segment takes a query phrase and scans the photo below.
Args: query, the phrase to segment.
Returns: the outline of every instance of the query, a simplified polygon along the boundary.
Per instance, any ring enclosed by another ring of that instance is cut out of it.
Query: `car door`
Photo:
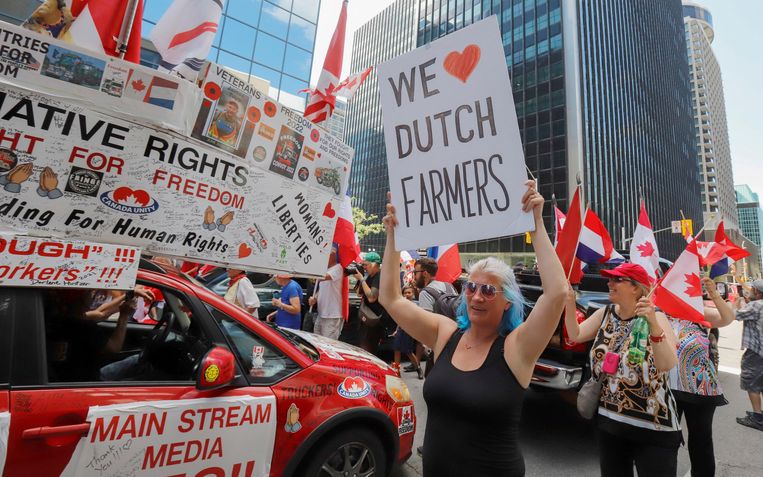
[[[233,384],[222,389],[202,391],[196,388],[193,369],[212,347],[225,342],[225,338],[209,311],[188,288],[175,281],[162,280],[146,284],[162,290],[166,301],[162,319],[148,341],[145,325],[125,322],[121,317],[83,324],[61,316],[57,306],[68,307],[58,294],[68,292],[67,299],[84,296],[65,290],[16,290],[17,307],[11,318],[15,326],[13,363],[9,396],[12,422],[4,476],[115,475],[140,475],[145,472],[173,475],[195,475],[209,466],[245,477],[269,462],[275,430],[275,399],[268,386],[249,386],[238,363]],[[234,435],[238,426],[249,428],[250,421],[260,424],[256,429],[261,442],[270,444],[266,461],[256,464],[242,456],[253,440],[240,445],[223,436],[224,432]],[[123,349],[113,349],[113,338],[123,332],[121,343],[139,347],[128,357]],[[214,382],[215,372],[206,376]],[[59,318],[67,320],[62,328]]]

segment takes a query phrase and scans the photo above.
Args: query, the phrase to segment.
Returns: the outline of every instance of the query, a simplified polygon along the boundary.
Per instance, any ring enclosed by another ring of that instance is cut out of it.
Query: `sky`
[[[763,55],[763,29],[759,23],[763,15],[763,0],[693,0],[698,4],[710,10],[713,17],[715,36],[712,46],[721,67],[723,82],[735,184],[747,184],[763,198],[763,147],[760,140],[763,135]],[[326,52],[336,26],[336,22],[341,8],[342,0],[321,0],[321,6],[315,46],[315,53],[311,77],[311,86],[317,82]],[[352,33],[394,1],[392,0],[351,0],[348,9],[348,17],[342,79],[351,73],[349,69],[352,49]]]

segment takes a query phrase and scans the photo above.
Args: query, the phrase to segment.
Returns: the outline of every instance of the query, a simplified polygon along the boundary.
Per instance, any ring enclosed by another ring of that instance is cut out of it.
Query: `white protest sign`
[[[258,397],[233,397],[137,403],[90,408],[87,418],[91,425],[88,435],[81,438],[61,477],[95,477],[128,475],[138,477],[217,475],[263,477],[269,475],[274,445],[276,422],[276,404],[274,396]]]
[[[322,277],[325,272],[336,216],[347,183],[344,179],[338,195],[334,188],[300,176],[301,166],[313,178],[316,170],[312,163],[341,165],[349,171],[352,149],[311,125],[308,129],[266,96],[250,97],[250,109],[264,112],[258,120],[258,132],[252,140],[254,154],[240,157],[182,136],[109,116],[73,103],[0,83],[0,230],[141,247],[150,252],[227,266]],[[273,165],[291,168],[291,176]],[[305,144],[296,146],[300,136]],[[265,137],[260,130],[273,132]]]
[[[193,116],[201,97],[201,92],[195,84],[134,63],[94,52],[60,40],[0,21],[0,83],[12,84],[33,90],[53,94],[58,97],[80,101],[97,110],[175,130],[181,133],[187,133],[193,123]]]
[[[10,421],[11,417],[9,412],[5,411],[6,412],[0,412],[0,475],[3,474],[5,462],[7,454],[8,439],[9,435]]]
[[[492,16],[429,44],[377,66],[382,108],[390,187],[399,222],[395,234],[397,250],[406,250],[446,243],[476,240],[523,233],[534,228],[532,215],[521,211],[521,198],[526,190],[524,183],[527,179],[521,142],[509,78],[496,17]]]
[[[0,286],[40,286],[51,287],[129,289],[134,287],[140,259],[140,249],[134,247],[73,241],[65,241],[46,238],[0,234]]]

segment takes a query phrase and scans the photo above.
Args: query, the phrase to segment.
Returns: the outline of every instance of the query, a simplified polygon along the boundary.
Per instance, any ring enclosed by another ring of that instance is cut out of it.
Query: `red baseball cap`
[[[603,276],[608,278],[613,277],[622,277],[630,279],[649,288],[651,287],[653,280],[641,265],[630,263],[623,263],[613,269],[609,270],[601,270],[600,273]]]

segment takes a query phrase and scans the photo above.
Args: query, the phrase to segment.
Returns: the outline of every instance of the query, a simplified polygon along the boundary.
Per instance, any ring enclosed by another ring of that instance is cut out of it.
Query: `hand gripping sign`
[[[392,201],[397,211],[396,246],[400,251],[444,243],[468,241],[523,233],[533,229],[532,215],[521,210],[521,198],[525,191],[526,173],[516,114],[497,21],[494,16],[377,66],[384,121],[384,130]]]

